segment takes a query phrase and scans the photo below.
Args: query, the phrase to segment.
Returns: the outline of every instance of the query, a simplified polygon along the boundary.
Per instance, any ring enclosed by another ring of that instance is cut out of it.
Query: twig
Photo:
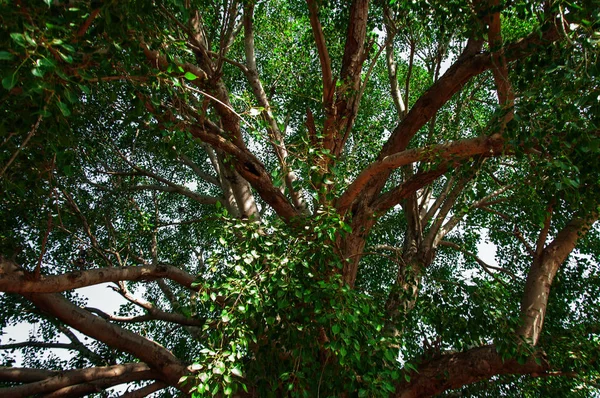
[[[33,126],[25,139],[17,150],[13,154],[6,164],[0,172],[0,177],[2,177],[8,168],[13,162],[21,151],[25,148],[27,144],[37,130],[44,115],[40,114],[37,120]],[[46,108],[44,106],[44,111]]]

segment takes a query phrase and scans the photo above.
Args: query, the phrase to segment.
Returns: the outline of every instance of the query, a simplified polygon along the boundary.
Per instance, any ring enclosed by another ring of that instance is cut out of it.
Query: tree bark
[[[523,324],[517,333],[535,346],[540,337],[545,317],[551,285],[560,267],[575,247],[578,240],[587,233],[593,224],[598,218],[599,213],[595,212],[586,217],[575,217],[559,232],[555,238],[542,252],[540,256],[535,256],[533,263],[528,274],[521,306]]]
[[[92,269],[57,275],[42,276],[38,279],[34,279],[32,275],[26,274],[22,271],[13,272],[9,274],[0,275],[0,291],[8,293],[55,293],[108,282],[150,280],[162,278],[167,278],[175,281],[183,286],[190,288],[195,279],[189,274],[175,267],[167,265],[158,265],[156,266],[122,267]]]
[[[59,294],[24,294],[23,296],[34,304],[38,308],[84,334],[100,341],[115,349],[127,352],[146,363],[154,370],[160,373],[162,379],[172,386],[185,390],[178,383],[180,377],[188,373],[187,367],[168,350],[160,345],[137,334],[110,323],[73,304]]]
[[[465,352],[444,355],[427,362],[418,367],[418,373],[410,373],[410,382],[401,383],[393,396],[399,398],[416,398],[431,397],[450,389],[455,389],[465,385],[488,379],[495,375],[511,374],[534,375],[541,375],[550,369],[548,363],[541,357],[530,358],[525,364],[519,364],[516,359],[503,360],[496,350],[496,346],[485,346],[472,349]]]
[[[58,373],[43,380],[30,383],[19,386],[6,388],[1,391],[3,397],[10,398],[17,398],[53,392],[67,387],[104,378],[115,378],[136,373],[143,378],[136,377],[135,380],[154,378],[160,375],[156,372],[153,372],[146,364],[140,363],[135,364],[129,364],[73,370],[62,373]]]

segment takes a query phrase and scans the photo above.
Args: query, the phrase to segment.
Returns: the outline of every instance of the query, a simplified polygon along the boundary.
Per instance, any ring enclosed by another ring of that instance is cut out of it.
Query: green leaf
[[[67,117],[71,115],[71,112],[67,105],[61,102],[57,102],[57,106],[58,106],[63,116]]]
[[[405,368],[418,373],[418,371],[417,369],[413,364],[406,362],[404,365]]]
[[[340,326],[338,324],[334,324],[332,327],[332,331],[334,335],[340,334],[339,333],[341,330]]]
[[[25,37],[22,33],[11,33],[10,36],[15,43],[20,46],[25,47],[27,46],[27,43]]]
[[[57,52],[62,59],[66,62],[68,63],[72,63],[73,61],[73,60],[72,56],[63,54],[62,52],[58,51]]]
[[[231,374],[233,374],[233,375],[241,378],[243,377],[243,373],[239,368],[235,367],[234,366],[231,370]]]
[[[9,61],[15,58],[14,57],[10,52],[5,51],[0,51],[0,60],[7,60]]]
[[[17,74],[15,73],[6,77],[2,80],[2,85],[6,90],[10,90],[16,85],[17,81]]]
[[[195,80],[199,77],[194,74],[190,72],[186,72],[184,75],[184,78],[191,81]]]
[[[32,72],[33,75],[40,78],[44,76],[45,72],[40,68],[33,68],[31,72]]]

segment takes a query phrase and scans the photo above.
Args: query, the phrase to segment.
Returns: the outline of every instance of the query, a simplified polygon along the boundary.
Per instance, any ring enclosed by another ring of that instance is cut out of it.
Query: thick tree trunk
[[[364,206],[355,214],[353,214],[351,226],[353,231],[350,234],[339,240],[338,244],[340,249],[342,258],[345,262],[342,271],[342,275],[344,283],[351,287],[354,287],[358,271],[360,261],[362,257],[367,239],[370,232],[376,221],[376,218],[370,208]]]

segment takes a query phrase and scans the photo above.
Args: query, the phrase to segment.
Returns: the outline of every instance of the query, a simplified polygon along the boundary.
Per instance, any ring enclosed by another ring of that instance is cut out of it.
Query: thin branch
[[[432,218],[440,207],[444,202],[446,198],[453,186],[455,181],[455,177],[451,176],[450,178],[447,178],[445,183],[440,194],[436,199],[433,205],[429,208],[422,221],[424,225],[427,225]]]
[[[287,164],[288,151],[285,145],[284,138],[278,124],[273,116],[269,100],[260,80],[256,63],[253,20],[254,4],[249,2],[244,8],[243,20],[244,30],[244,46],[247,68],[246,76],[252,89],[253,93],[259,104],[263,109],[261,115],[267,123],[267,131],[269,135],[269,141],[279,161],[286,187],[289,191],[292,202],[297,209],[303,212],[306,210],[306,205],[301,194],[295,190],[293,185],[297,178],[294,172],[290,170]]]
[[[551,223],[553,213],[553,209],[554,199],[548,205],[546,210],[547,214],[546,219],[545,217],[544,225],[539,235],[536,245],[535,255],[537,259],[537,257],[541,256],[545,246],[549,231]]]
[[[14,152],[0,172],[0,177],[3,177],[5,172],[10,166],[19,154],[26,146],[38,129],[41,122],[43,118],[43,114],[40,114],[24,140],[16,151]],[[44,111],[46,108],[44,106]]]
[[[163,382],[157,381],[137,390],[123,394],[120,398],[144,398],[157,391],[159,391],[169,386]]]
[[[121,323],[140,323],[148,321],[162,321],[179,324],[185,326],[191,326],[202,327],[205,323],[205,321],[197,318],[189,318],[182,315],[170,313],[157,309],[158,308],[146,309],[148,314],[138,316],[124,317],[110,315],[96,308],[89,307],[85,307],[85,309],[100,316],[104,319]]]
[[[406,115],[406,106],[404,102],[400,91],[397,72],[397,63],[394,58],[394,47],[393,42],[397,32],[397,30],[390,14],[391,12],[386,1],[384,4],[384,22],[387,39],[386,40],[386,61],[388,72],[388,76],[390,83],[390,89],[393,101],[397,111],[399,121]]]
[[[201,170],[199,166],[188,157],[183,154],[181,154],[178,156],[182,163],[186,165],[192,169],[196,175],[205,181],[212,184],[218,186],[216,187],[221,187],[220,182],[213,176]]]
[[[478,208],[482,206],[487,206],[490,199],[495,197],[503,193],[514,186],[514,184],[508,184],[487,195],[483,198],[479,200],[474,202],[468,207],[469,209]],[[438,235],[437,239],[440,240],[450,231],[454,229],[459,222],[464,218],[465,212],[459,212],[451,217],[441,228],[442,234]]]
[[[484,271],[505,287],[507,287],[504,282],[497,278],[495,274],[490,271],[495,270],[504,273],[508,275],[513,279],[517,281],[521,281],[522,279],[512,272],[504,268],[490,265],[485,262],[479,257],[475,254],[465,249],[461,246],[455,243],[447,241],[440,241],[439,245],[453,248],[472,258],[481,266]]]
[[[314,36],[322,71],[323,93],[323,105],[327,108],[332,104],[335,87],[331,67],[331,61],[329,56],[323,31],[318,15],[318,7],[315,0],[307,0],[309,15],[312,31]]]
[[[57,327],[71,342],[72,345],[83,355],[89,359],[96,364],[109,364],[104,358],[93,351],[80,341],[74,333],[66,326],[62,324],[58,324]]]
[[[165,186],[152,184],[146,185],[136,185],[125,188],[131,191],[140,191],[144,190],[155,191],[159,191],[171,193],[177,193],[187,197],[191,199],[200,204],[214,204],[223,198],[214,197],[198,194],[190,190],[185,187],[174,184],[169,186]]]
[[[101,247],[92,231],[91,227],[86,217],[81,211],[79,207],[75,201],[69,193],[65,190],[61,188],[61,192],[67,201],[69,206],[76,214],[80,219],[84,230],[86,234],[89,238],[93,248],[103,259],[108,267],[110,267],[113,265],[110,259],[106,255]]]
[[[34,348],[59,349],[66,349],[75,351],[79,350],[73,344],[69,343],[48,342],[32,341],[24,341],[26,342],[12,343],[0,345],[0,350],[11,350],[31,347]]]

